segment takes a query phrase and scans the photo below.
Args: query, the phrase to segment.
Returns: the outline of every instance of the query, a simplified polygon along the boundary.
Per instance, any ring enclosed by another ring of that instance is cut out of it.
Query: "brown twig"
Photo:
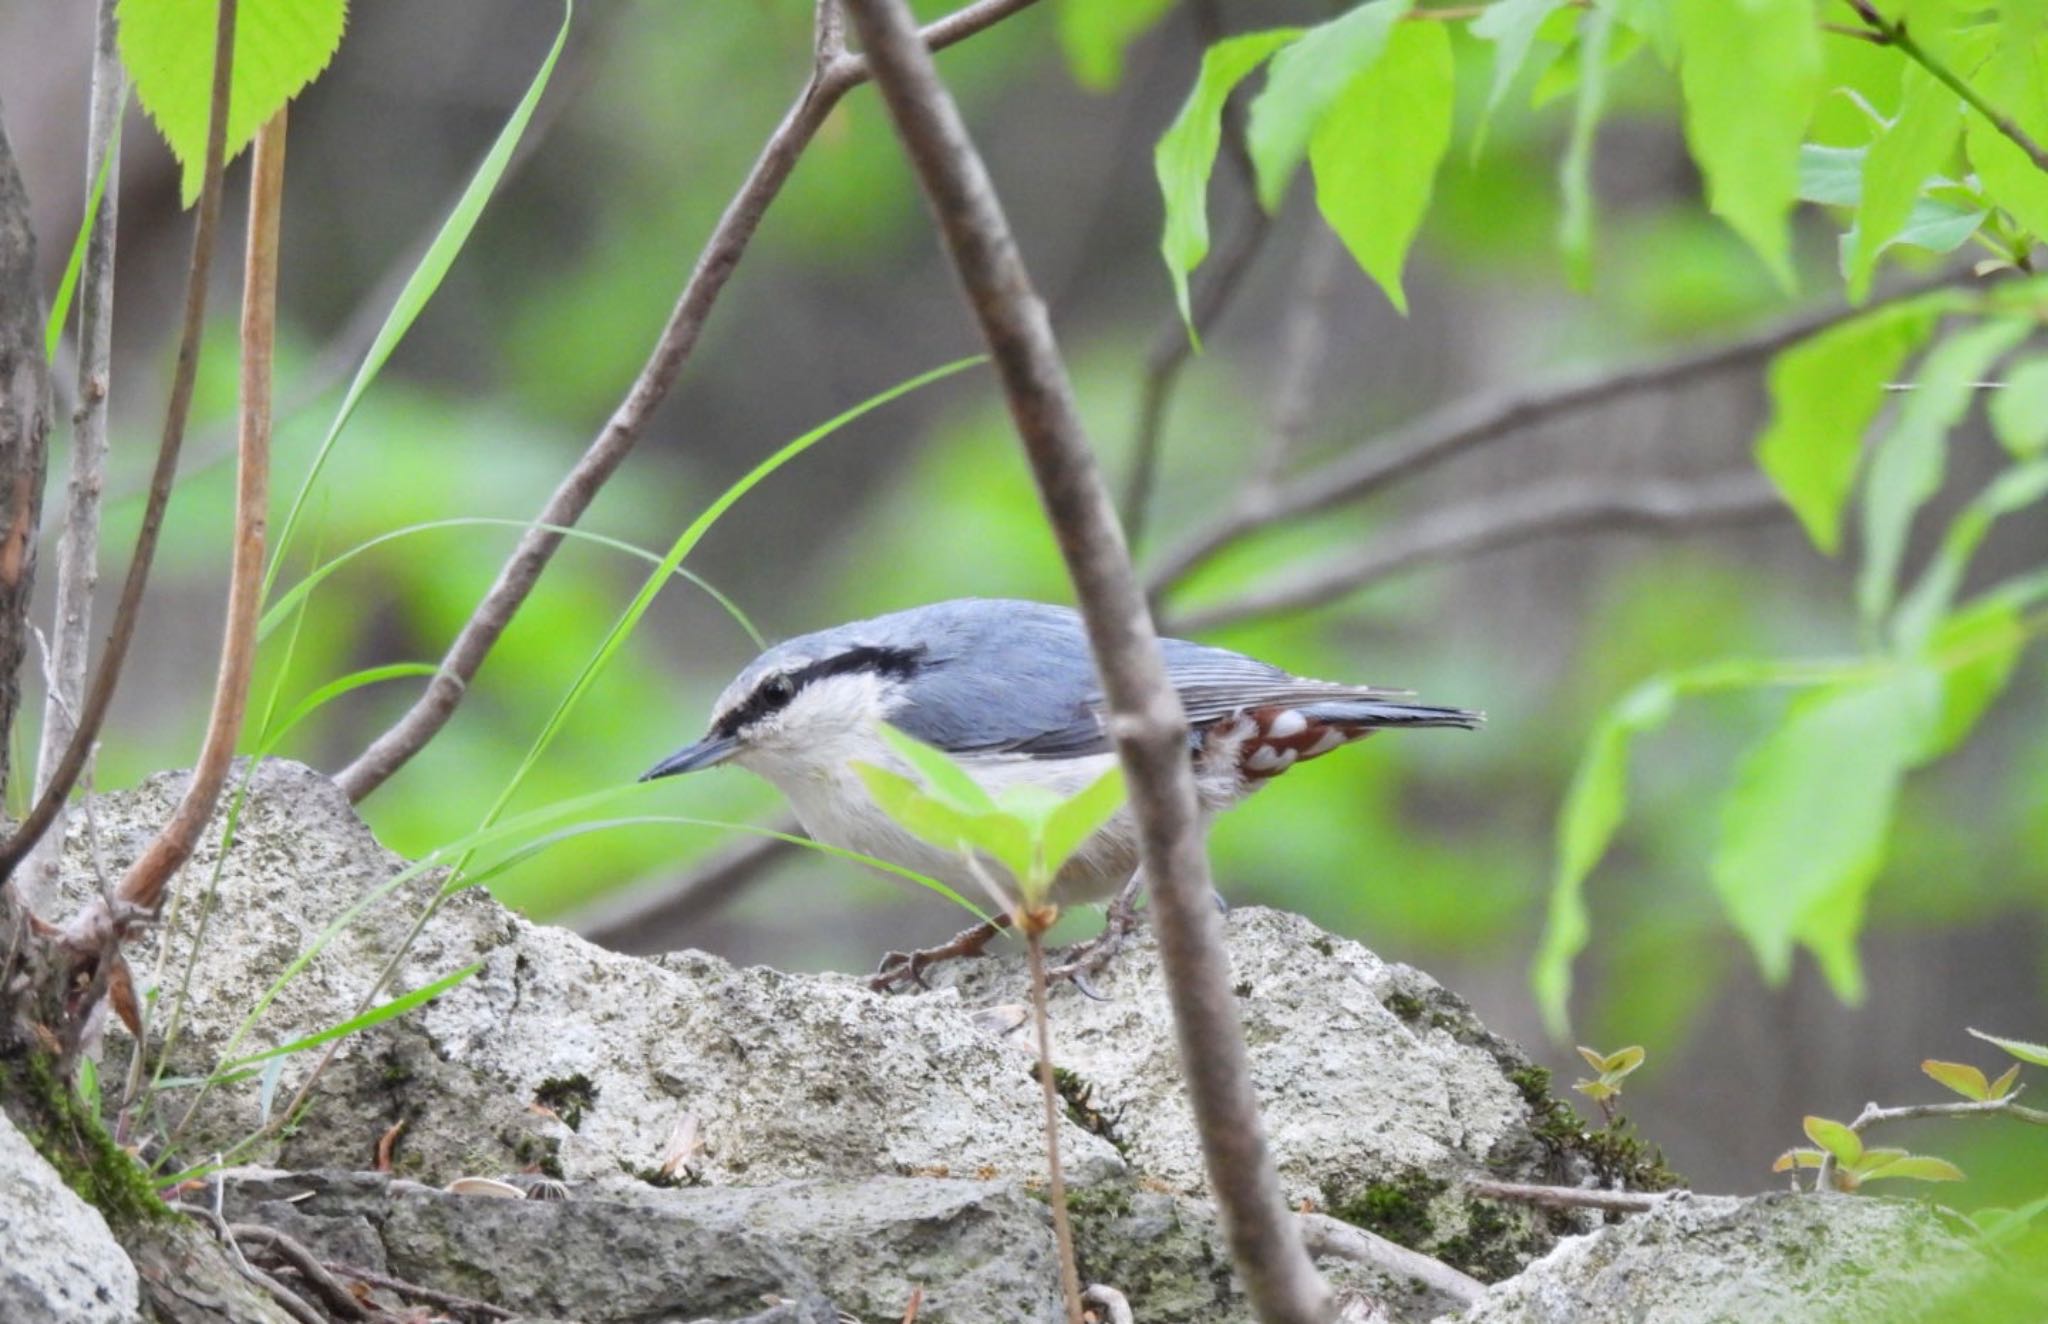
[[[99,0],[96,11],[85,177],[88,197],[95,182],[105,176],[98,208],[92,216],[77,290],[78,324],[77,387],[63,524],[58,544],[57,586],[47,669],[49,677],[39,741],[35,791],[43,792],[74,731],[89,665],[92,601],[99,581],[98,546],[107,448],[116,229],[119,187],[119,130],[128,89],[117,47],[116,0]],[[49,828],[27,858],[22,884],[32,906],[54,895],[64,832],[64,807],[61,802]]]
[[[30,613],[37,551],[35,529],[42,495],[53,406],[36,269],[36,246],[27,193],[4,128],[0,128],[0,746],[0,793],[5,790],[10,770],[11,739],[20,699],[20,677],[31,639]],[[24,903],[32,907],[37,898],[24,897]]]
[[[631,888],[622,895],[608,896],[558,922],[600,946],[632,951],[643,936],[669,933],[716,913],[800,847],[777,837],[749,834],[739,836],[695,865],[680,878]],[[769,824],[771,830],[792,835],[803,830],[792,817]]]
[[[341,1262],[323,1261],[323,1267],[339,1276],[358,1280],[372,1287],[378,1287],[412,1299],[445,1309],[473,1314],[494,1320],[505,1320],[515,1318],[514,1312],[482,1301],[439,1290],[382,1273]]]
[[[217,1210],[189,1203],[173,1202],[167,1206],[172,1210],[203,1221],[211,1227],[234,1268],[243,1278],[261,1288],[281,1310],[302,1324],[327,1324],[327,1320],[309,1303],[273,1276],[253,1265],[244,1254],[231,1227]]]
[[[1962,1118],[2005,1116],[2034,1126],[2048,1126],[2048,1111],[2024,1106],[2018,1102],[2018,1093],[2013,1093],[2000,1098],[1899,1106],[1887,1108],[1869,1101],[1855,1120],[1847,1124],[1847,1129],[1860,1136],[1872,1126],[1893,1122],[1943,1117]],[[1834,1153],[1823,1146],[1823,1157],[1815,1176],[1815,1190],[1831,1190],[1836,1166]]]
[[[1969,270],[1943,272],[1905,285],[1859,307],[1842,306],[1796,317],[1725,344],[1644,363],[1604,369],[1545,385],[1473,397],[1439,409],[1269,490],[1250,489],[1241,502],[1159,561],[1148,576],[1148,589],[1156,600],[1236,541],[1279,523],[1364,499],[1389,486],[1479,446],[1513,437],[1562,417],[1648,391],[1669,390],[1721,373],[1763,362],[1794,343],[1877,308],[1972,280]]]
[[[71,739],[28,815],[0,850],[0,879],[7,879],[46,831],[82,773],[110,705],[135,629],[176,472],[194,387],[212,257],[219,216],[237,0],[219,0],[206,152],[176,361],[165,422],[141,525],[108,636]]]
[[[235,1223],[227,1225],[227,1230],[238,1242],[253,1241],[264,1245],[301,1277],[334,1315],[348,1320],[369,1320],[380,1314],[369,1309],[321,1263],[311,1250],[293,1237],[264,1224]]]
[[[812,76],[771,136],[711,234],[645,364],[609,420],[554,491],[443,658],[439,669],[415,704],[335,777],[352,802],[365,798],[429,743],[454,713],[481,664],[534,587],[563,537],[544,526],[573,526],[637,442],[694,351],[710,313],[768,209],[814,136],[843,95],[869,78],[866,57],[828,49],[830,22],[819,24],[819,45]],[[928,26],[921,35],[933,50],[958,42],[1029,6],[1035,0],[978,0]]]
[[[1674,533],[1703,527],[1781,519],[1789,512],[1776,492],[1759,474],[1745,472],[1698,480],[1651,480],[1632,482],[1572,479],[1522,489],[1430,512],[1386,533],[1358,551],[1279,577],[1238,597],[1170,616],[1171,629],[1192,632],[1318,606],[1424,564],[1439,564],[1556,534],[1620,528]]]
[[[1680,1190],[1654,1193],[1604,1190],[1496,1181],[1469,1177],[1463,1184],[1472,1194],[1489,1199],[1561,1210],[1584,1209],[1622,1213],[1647,1212],[1675,1199],[1689,1198],[1690,1192]]]
[[[1043,303],[1034,290],[983,164],[902,0],[846,0],[882,93],[988,345],[1079,601],[1108,706],[1107,726],[1126,770],[1179,1039],[1180,1056],[1215,1198],[1233,1255],[1257,1315],[1272,1324],[1323,1324],[1331,1310],[1331,1295],[1301,1247],[1299,1230],[1283,1204],[1252,1088],[1217,913],[1209,901],[1209,875],[1186,743],[1186,718],[1166,677],[1159,645],[1132,570],[1107,488],[1087,441]]]
[[[1844,0],[1869,29],[1868,37],[1878,44],[1894,47],[1947,87],[1985,118],[2002,134],[2027,154],[2037,168],[2048,173],[2048,150],[2025,130],[2013,116],[1997,109],[1912,35],[1905,20],[1888,21],[1871,0]]]
[[[1083,1324],[1081,1292],[1059,1148],[1060,1101],[1051,1051],[1050,1025],[1047,1010],[1047,984],[1042,925],[1027,922],[1021,926],[1025,929],[1029,955],[1031,991],[1037,1050],[1037,1072],[1042,1092],[1050,1203],[1059,1255],[1062,1293],[1070,1324]]]
[[[1319,224],[1304,242],[1294,290],[1289,301],[1290,313],[1282,333],[1279,368],[1266,447],[1252,481],[1268,487],[1283,476],[1308,429],[1314,405],[1316,386],[1326,359],[1337,278],[1344,265],[1344,250],[1334,231]]]
[[[152,914],[160,907],[167,882],[186,861],[214,811],[232,761],[246,713],[260,609],[267,521],[272,377],[280,220],[288,111],[282,108],[256,134],[253,150],[242,320],[237,504],[226,623],[210,718],[199,758],[172,817],[129,868],[118,891],[121,901]]]
[[[1469,1308],[1486,1290],[1485,1284],[1434,1258],[1327,1215],[1310,1213],[1297,1215],[1310,1254],[1338,1258],[1370,1266],[1391,1275],[1418,1283]]]

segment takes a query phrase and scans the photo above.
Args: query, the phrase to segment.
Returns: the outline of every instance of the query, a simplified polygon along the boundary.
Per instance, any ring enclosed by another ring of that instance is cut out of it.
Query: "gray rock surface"
[[[1958,1314],[1961,1303],[1982,1288],[1993,1266],[1974,1245],[1924,1203],[1881,1197],[1799,1194],[1746,1197],[1694,1197],[1667,1202],[1653,1211],[1566,1241],[1516,1277],[1493,1287],[1461,1324],[1750,1324],[1754,1321],[1898,1321],[2002,1318],[1998,1312]]]
[[[74,1193],[5,1115],[0,1112],[0,1321],[64,1320],[87,1324],[114,1324],[139,1318],[138,1278],[134,1266],[99,1212]]]
[[[638,1298],[727,1320],[759,1312],[763,1292],[799,1300],[814,1291],[859,1314],[900,1319],[910,1286],[924,1284],[926,1324],[1042,1319],[1052,1290],[1038,1099],[1027,1038],[1011,1029],[1027,983],[1018,952],[971,964],[935,993],[881,998],[852,978],[785,975],[684,952],[649,961],[602,951],[561,930],[526,923],[475,888],[445,898],[401,962],[393,991],[414,989],[474,963],[479,973],[427,1005],[345,1041],[303,1125],[241,1152],[241,1159],[296,1171],[368,1168],[380,1136],[402,1121],[395,1175],[427,1186],[539,1169],[571,1185],[567,1206],[382,1191],[320,1213],[270,1200],[261,1216],[333,1248],[337,1257],[545,1315],[584,1315],[629,1268]],[[1548,1249],[1572,1221],[1467,1199],[1458,1178],[1478,1172],[1518,1180],[1579,1180],[1588,1170],[1524,1059],[1432,980],[1284,914],[1242,908],[1225,923],[1270,1134],[1290,1199],[1351,1218],[1492,1280]],[[179,909],[130,956],[141,973],[166,943],[162,1005],[172,1002],[209,893],[211,905],[170,1070],[187,1076],[343,1022],[442,882],[382,849],[323,776],[275,761],[257,773],[234,850],[220,861],[209,841],[178,883]],[[1061,1141],[1074,1196],[1084,1274],[1123,1288],[1142,1321],[1235,1322],[1246,1312],[1219,1237],[1177,1071],[1157,952],[1142,934],[1098,982],[1107,1001],[1055,992],[1055,1048],[1070,1103]],[[117,872],[169,811],[183,780],[169,774],[97,803],[101,856]],[[228,1150],[261,1127],[265,1083],[254,1078],[210,1091],[177,1141],[187,1154]],[[1395,1319],[1428,1319],[1437,1304],[1358,1266],[1329,1264],[1333,1280],[1390,1301]],[[93,888],[84,824],[76,816],[64,883],[78,899]],[[281,1108],[319,1054],[289,1056],[269,1093]],[[660,1189],[663,1155],[686,1137],[685,1189]],[[728,1264],[733,1293],[704,1295],[701,1268]],[[115,1078],[128,1045],[115,1029],[106,1076]],[[294,978],[280,975],[325,940]]]

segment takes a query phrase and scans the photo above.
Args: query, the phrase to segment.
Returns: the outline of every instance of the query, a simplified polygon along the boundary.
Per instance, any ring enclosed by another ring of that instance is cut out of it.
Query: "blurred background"
[[[1284,906],[1435,975],[1569,1082],[1581,1064],[1540,1029],[1526,981],[1552,871],[1554,814],[1597,714],[1653,672],[1732,654],[1819,654],[1856,648],[1851,566],[1819,557],[1787,517],[1661,534],[1579,530],[1411,571],[1307,609],[1202,634],[1311,675],[1400,686],[1491,714],[1485,731],[1388,737],[1298,770],[1215,828],[1218,883],[1233,902]],[[1702,1188],[1756,1190],[1807,1114],[1935,1095],[1916,1067],[1927,1056],[2002,1067],[1963,1027],[2048,1040],[2048,721],[2037,654],[1963,753],[1910,779],[1864,941],[1868,999],[1844,1007],[1803,957],[1788,985],[1767,988],[1706,880],[1719,791],[1782,697],[1697,699],[1638,751],[1631,818],[1589,889],[1595,929],[1573,1009],[1578,1043],[1649,1048],[1623,1109]],[[1299,188],[1171,398],[1139,558],[1152,560],[1219,516],[1291,435],[1286,464],[1303,469],[1468,396],[1714,342],[1839,297],[1832,226],[1802,221],[1803,302],[1790,302],[1699,199],[1669,80],[1643,60],[1620,71],[1597,150],[1598,229],[1589,288],[1573,289],[1553,243],[1566,107],[1496,117],[1481,153],[1470,146],[1489,66],[1461,31],[1459,133],[1410,269],[1405,319],[1330,243]],[[369,538],[453,515],[528,520],[631,383],[715,219],[809,70],[809,4],[597,3],[584,5],[525,148],[448,280],[357,414],[313,498],[285,582]],[[874,95],[858,89],[838,108],[768,216],[668,405],[583,525],[658,552],[737,476],[791,437],[911,375],[980,349]],[[383,311],[541,61],[561,11],[533,2],[356,7],[337,61],[293,110],[285,221],[278,503],[288,502]],[[1178,5],[1112,69],[1076,80],[1048,2],[943,55],[1060,332],[1099,453],[1123,487],[1150,355],[1173,325],[1151,148],[1190,88],[1203,34],[1322,17],[1319,5]],[[980,368],[888,404],[777,473],[719,522],[688,564],[776,638],[951,595],[1070,597],[993,380]],[[782,852],[714,904],[647,912],[742,837],[712,827],[654,826],[578,837],[493,880],[498,896],[537,919],[577,922],[638,951],[686,945],[790,969],[865,971],[884,950],[949,936],[964,918],[944,901],[807,852]],[[1169,621],[1422,515],[1569,477],[1740,475],[1762,415],[1754,366],[1580,412],[1482,447],[1372,500],[1238,544],[1167,599]],[[613,549],[566,545],[443,735],[361,808],[388,845],[418,855],[473,829],[647,570]],[[195,422],[142,635],[98,763],[103,789],[192,762],[211,685],[229,539],[234,264],[223,260]],[[617,785],[700,732],[714,696],[756,648],[721,606],[677,580],[523,786],[515,810]],[[359,666],[438,659],[514,544],[515,529],[471,526],[410,533],[360,555],[313,592],[287,676],[273,635],[256,692],[296,699]],[[189,232],[168,153],[132,107],[122,163],[112,477],[103,578],[119,582],[158,426]],[[90,6],[29,2],[0,9],[0,91],[54,287],[81,210]],[[2006,1203],[2048,1181],[2042,1146],[1994,1124],[1898,1137],[1972,1173],[1958,1204]],[[334,771],[405,708],[416,680],[360,690],[297,729],[280,752]],[[768,786],[730,770],[652,787],[634,810],[773,824],[783,811]],[[2040,561],[2048,521],[2004,522],[1977,567],[1985,580]],[[1242,180],[1221,162],[1211,208],[1220,248],[1247,212]],[[1974,491],[1994,462],[1976,423],[1953,446],[1956,491]],[[233,170],[222,253],[236,251],[244,171]]]

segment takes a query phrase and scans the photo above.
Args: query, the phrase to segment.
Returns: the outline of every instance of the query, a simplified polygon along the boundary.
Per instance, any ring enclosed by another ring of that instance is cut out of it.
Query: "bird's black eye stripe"
[[[792,672],[772,674],[763,678],[743,702],[733,708],[718,724],[715,733],[728,738],[764,717],[787,706],[804,687],[817,680],[841,674],[869,672],[897,679],[907,679],[918,671],[924,650],[863,646],[806,665]]]

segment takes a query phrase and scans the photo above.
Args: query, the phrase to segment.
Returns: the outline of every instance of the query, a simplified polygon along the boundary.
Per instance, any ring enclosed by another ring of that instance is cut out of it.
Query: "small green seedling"
[[[1921,1063],[1922,1071],[1937,1082],[1968,1099],[1981,1102],[1993,1101],[2007,1097],[2013,1089],[2020,1068],[2017,1062],[1995,1080],[1990,1080],[1976,1066],[1933,1059]]]
[[[1576,1081],[1572,1088],[1598,1104],[1606,1125],[1612,1126],[1615,1119],[1614,1101],[1621,1095],[1623,1081],[1644,1063],[1647,1051],[1641,1046],[1630,1046],[1611,1054],[1603,1054],[1586,1046],[1579,1046],[1577,1051],[1597,1075],[1594,1079]]]
[[[923,784],[888,769],[857,760],[853,765],[877,805],[909,833],[938,847],[961,854],[984,887],[1025,933],[1043,933],[1058,917],[1058,908],[1049,902],[1050,888],[1061,867],[1124,803],[1125,791],[1121,767],[1113,767],[1073,797],[1065,799],[1039,785],[1017,784],[992,795],[949,755],[884,724],[879,733],[923,780]],[[1008,876],[999,878],[991,865]]]
[[[1931,1182],[1964,1180],[1964,1173],[1952,1163],[1937,1157],[1913,1154],[1898,1148],[1865,1148],[1860,1135],[1849,1126],[1833,1120],[1810,1115],[1804,1118],[1804,1129],[1816,1147],[1798,1147],[1784,1153],[1773,1163],[1773,1172],[1821,1168],[1832,1157],[1832,1183],[1835,1189],[1852,1192],[1868,1181],[1888,1179],[1911,1179]]]

